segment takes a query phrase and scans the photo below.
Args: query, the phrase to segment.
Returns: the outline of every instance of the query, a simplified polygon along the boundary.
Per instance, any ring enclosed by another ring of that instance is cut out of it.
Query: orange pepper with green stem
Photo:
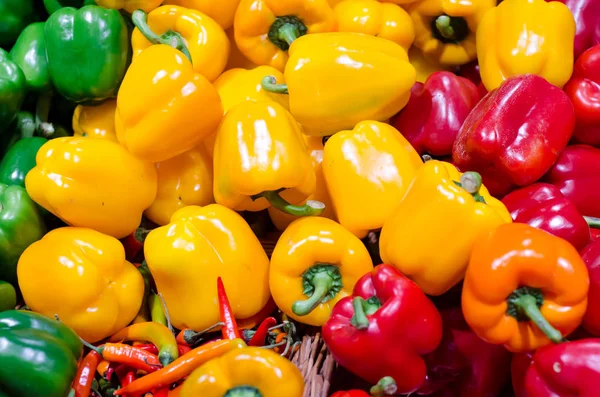
[[[109,338],[109,342],[113,342],[134,341],[141,340],[150,342],[157,346],[159,350],[158,356],[161,363],[165,366],[169,364],[173,361],[178,358],[177,343],[173,334],[166,326],[153,322],[148,322],[144,323],[139,323],[131,325],[121,330]]]
[[[224,29],[230,29],[233,24],[235,13],[240,2],[240,0],[221,0],[217,1],[213,0],[165,0],[164,5],[175,5],[199,11],[207,15],[213,19]]]
[[[115,114],[117,102],[116,99],[110,99],[97,106],[90,106],[78,105],[73,113],[72,126],[74,132],[74,136],[94,138],[105,139],[111,140],[117,142],[115,127]]]

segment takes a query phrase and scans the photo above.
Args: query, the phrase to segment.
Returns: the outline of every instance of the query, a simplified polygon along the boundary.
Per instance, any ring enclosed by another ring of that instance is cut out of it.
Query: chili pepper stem
[[[296,301],[292,306],[292,310],[296,315],[303,316],[307,315],[315,309],[329,293],[333,285],[333,279],[328,273],[323,272],[315,275],[312,280],[315,289],[312,295],[308,299],[301,301]]]
[[[370,323],[365,313],[364,306],[365,300],[361,297],[358,296],[353,299],[354,316],[353,314],[351,321],[351,324],[358,329],[367,329]]]
[[[79,339],[80,339],[83,345],[87,347],[91,350],[95,351],[102,356],[103,348],[94,346],[80,337]]]
[[[537,305],[535,297],[525,293],[513,302],[553,343],[559,343],[563,341],[562,334],[551,325],[542,315]]]
[[[166,302],[162,293],[157,294],[160,299],[163,308],[164,314],[166,318],[167,324],[168,329],[173,333],[174,331],[170,318],[170,316]]]
[[[262,397],[262,393],[257,389],[253,387],[249,386],[239,386],[228,390],[226,394],[222,397]]]
[[[592,228],[600,229],[600,218],[594,217],[584,216],[584,218],[591,229]]]
[[[307,200],[305,205],[300,206],[291,204],[280,196],[279,192],[275,191],[266,191],[252,197],[253,200],[263,197],[268,200],[273,207],[281,211],[294,216],[317,216],[323,213],[325,209],[325,205],[321,202],[313,200]]]
[[[276,82],[276,78],[273,76],[266,76],[262,79],[261,84],[263,88],[264,89],[269,92],[281,94],[289,94],[287,84],[277,84]]]
[[[394,379],[390,376],[386,376],[381,379],[377,384],[370,389],[371,396],[378,397],[396,394],[397,390],[397,385]]]

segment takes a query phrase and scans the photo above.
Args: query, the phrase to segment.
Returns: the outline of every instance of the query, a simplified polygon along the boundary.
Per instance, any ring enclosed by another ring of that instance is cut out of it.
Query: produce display
[[[371,397],[394,396],[471,397],[593,397],[600,388],[600,0],[0,0],[0,397]]]

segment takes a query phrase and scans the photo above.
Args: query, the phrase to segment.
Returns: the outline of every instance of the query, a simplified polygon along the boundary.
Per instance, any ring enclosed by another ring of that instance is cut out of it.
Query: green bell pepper
[[[42,137],[32,137],[28,138],[24,138],[16,142],[6,153],[0,163],[0,183],[8,185],[15,185],[25,187],[25,178],[27,174],[36,164],[36,156],[38,151],[48,140]]]
[[[10,283],[0,280],[0,312],[8,310],[14,310],[17,302],[16,290]]]
[[[0,47],[9,48],[15,41],[23,29],[36,19],[34,4],[34,0],[0,0]]]
[[[117,10],[90,5],[78,10],[72,7],[65,7],[52,14],[46,22],[45,31],[47,51],[51,80],[55,88],[62,96],[76,103],[93,104],[115,96],[126,71],[129,48],[127,27],[123,18]]]
[[[77,371],[77,361],[80,357],[82,352],[82,344],[76,333],[64,324],[56,320],[50,319],[39,314],[27,311],[8,310],[0,313],[0,362],[9,364],[0,365],[0,396],[39,397],[65,397],[70,391],[72,382]]]
[[[35,202],[29,197],[25,189],[20,186],[9,186],[4,184],[0,184],[0,279],[7,281],[16,286],[17,282],[16,266],[20,256],[25,249],[34,242],[42,238],[46,229],[43,221],[37,210]]]
[[[20,67],[25,76],[28,90],[42,92],[49,91],[52,87],[50,79],[46,54],[45,31],[45,22],[37,22],[29,25],[22,31],[10,52],[11,59]]]
[[[4,155],[17,141],[23,138],[34,136],[36,127],[35,126],[35,118],[30,112],[20,111],[7,130],[0,135],[0,154]]]
[[[17,64],[11,60],[8,53],[4,50],[0,48],[0,135],[3,135],[14,119],[19,111],[25,98],[26,92],[26,83],[25,76]]]
[[[87,5],[94,5],[96,4],[95,0],[43,0],[44,6],[49,15],[51,15],[60,9],[65,7],[69,7],[80,8]]]

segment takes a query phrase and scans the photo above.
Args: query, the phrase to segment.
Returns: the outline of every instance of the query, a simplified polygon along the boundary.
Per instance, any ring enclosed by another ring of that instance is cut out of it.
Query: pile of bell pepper
[[[600,4],[597,0],[475,0],[467,2],[423,0],[0,0],[0,396],[14,397],[308,397],[360,397],[393,395],[557,397],[594,396],[600,384]],[[338,368],[320,390],[304,386],[316,370],[299,370],[291,361],[300,351],[304,334],[323,339]]]

